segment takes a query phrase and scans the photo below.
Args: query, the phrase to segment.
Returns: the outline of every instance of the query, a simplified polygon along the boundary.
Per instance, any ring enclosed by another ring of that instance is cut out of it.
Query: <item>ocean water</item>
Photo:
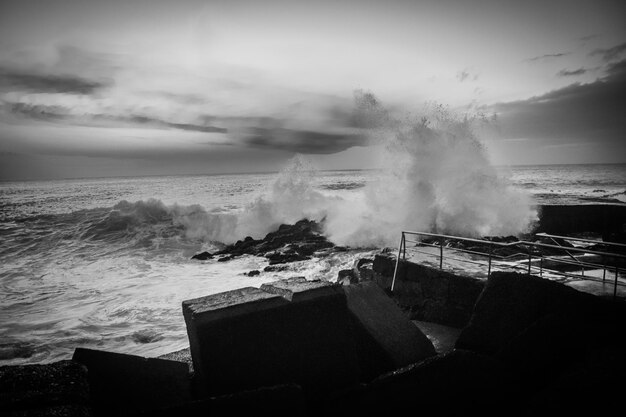
[[[503,167],[488,171],[482,170],[468,183],[471,172],[463,172],[462,179],[451,184],[451,175],[429,177],[426,195],[424,177],[397,178],[385,171],[311,171],[298,164],[278,174],[259,174],[117,178],[0,183],[0,365],[49,362],[69,358],[78,346],[154,357],[183,348],[188,344],[181,306],[183,300],[245,286],[254,286],[295,275],[334,280],[341,269],[350,268],[355,259],[394,244],[404,225],[390,220],[432,215],[439,230],[470,231],[465,224],[450,222],[450,218],[465,219],[474,226],[477,222],[476,214],[486,210],[499,228],[491,229],[484,225],[474,230],[507,233],[524,227],[531,220],[535,204],[577,204],[600,203],[626,204],[626,165],[588,165]],[[286,271],[249,277],[243,273],[268,265],[264,258],[246,256],[224,263],[191,260],[191,255],[206,250],[211,251],[249,235],[259,239],[282,223],[292,223],[304,217],[325,221],[329,238],[352,249],[321,260],[292,263]],[[409,204],[407,217],[396,212],[398,204],[386,205],[392,197],[414,193],[432,198],[428,206],[437,210],[421,211]],[[524,223],[505,216],[509,194],[516,205],[527,201]],[[497,188],[502,201],[496,205],[480,190]],[[427,223],[406,224],[413,229]]]

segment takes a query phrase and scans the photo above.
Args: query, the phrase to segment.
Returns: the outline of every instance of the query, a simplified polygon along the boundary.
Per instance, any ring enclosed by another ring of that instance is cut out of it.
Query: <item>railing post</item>
[[[403,231],[402,235],[402,239],[403,255],[403,261],[406,261],[406,241],[405,234]]]
[[[492,242],[489,243],[488,262],[488,274],[487,278],[491,277],[490,276],[492,263],[492,256],[493,246]]]
[[[440,239],[440,269],[444,268],[443,267],[443,239]]]
[[[396,278],[397,274],[398,266],[400,258],[400,254],[402,250],[404,243],[405,240],[404,231],[402,231],[401,238],[399,246],[398,253],[394,270],[394,273],[391,286],[391,291],[393,292],[395,285]]]
[[[618,277],[618,271],[619,269],[616,264],[615,271],[615,276],[614,287],[613,300],[615,300],[617,296]]]
[[[543,277],[543,262],[544,256],[543,258],[543,254],[542,252],[540,259],[540,277]]]
[[[530,246],[528,248],[528,275],[531,275],[531,268],[532,250]]]

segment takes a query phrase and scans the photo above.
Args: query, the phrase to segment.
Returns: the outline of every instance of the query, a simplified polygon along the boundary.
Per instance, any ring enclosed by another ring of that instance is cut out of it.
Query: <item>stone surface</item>
[[[323,281],[311,282],[300,277],[264,285],[265,291],[251,287],[183,302],[183,310],[186,321],[194,367],[208,395],[218,395],[286,383],[296,383],[302,386],[307,395],[314,395],[356,382],[357,369],[345,296],[340,287]]]
[[[591,295],[580,292],[556,282],[525,274],[502,272],[494,272],[489,279],[475,306],[472,317],[468,325],[463,329],[455,347],[492,355],[496,353],[515,337],[537,320],[551,313],[559,312],[563,313],[581,311],[587,311],[597,305],[598,299]]]
[[[290,301],[304,301],[310,299],[329,296],[331,297],[341,293],[338,289],[336,284],[327,281],[319,280],[308,280],[304,277],[300,276],[298,277],[292,277],[287,279],[275,281],[261,285],[261,290],[271,294],[276,294],[281,296]]]
[[[162,359],[181,362],[188,364],[190,373],[193,372],[193,361],[191,355],[190,348],[185,348],[178,351],[171,352],[157,357],[158,359]]]
[[[362,381],[368,381],[379,375],[408,365],[422,360],[435,354],[435,349],[430,341],[405,315],[375,282],[365,282],[344,287],[348,308],[353,319],[357,353]]]
[[[102,351],[81,348],[77,348],[74,353],[73,360],[84,365],[88,371],[88,377],[91,396],[91,403],[95,415],[133,415],[141,411],[153,410],[177,404],[188,402],[191,398],[191,385],[188,365],[181,362]]]
[[[91,415],[88,407],[89,395],[89,388],[86,368],[80,364],[72,361],[60,361],[43,365],[32,365],[4,366],[0,367],[0,415],[22,415],[26,416],[51,415]]]

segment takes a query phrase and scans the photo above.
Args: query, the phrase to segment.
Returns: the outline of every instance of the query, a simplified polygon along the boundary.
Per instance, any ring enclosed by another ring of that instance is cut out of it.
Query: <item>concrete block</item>
[[[491,355],[496,353],[533,323],[549,314],[556,313],[578,313],[595,309],[601,300],[592,295],[580,292],[562,284],[535,276],[524,274],[508,272],[493,272],[490,277],[475,306],[469,323],[463,330],[456,344],[456,348],[470,350],[481,353]]]
[[[191,382],[188,365],[182,362],[102,351],[80,348],[76,348],[73,357],[73,361],[83,364],[87,369],[92,405],[96,415],[133,415],[141,411],[148,411],[186,402],[191,400]]]
[[[357,373],[345,296],[339,287],[322,281],[308,283],[303,277],[263,285],[262,290],[251,287],[183,302],[183,307],[195,369],[202,381],[208,395],[219,395],[287,383],[295,383],[303,387],[307,395],[316,395],[355,382]]]
[[[362,381],[368,381],[385,372],[391,371],[420,361],[436,354],[433,344],[405,315],[394,302],[375,282],[364,282],[343,287],[347,300],[347,304],[353,323],[356,345],[356,350],[360,368]]]

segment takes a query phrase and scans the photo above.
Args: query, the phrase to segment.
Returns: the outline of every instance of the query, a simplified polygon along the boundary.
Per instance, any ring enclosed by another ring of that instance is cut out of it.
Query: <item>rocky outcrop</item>
[[[204,260],[219,257],[218,261],[226,261],[245,254],[266,257],[271,265],[286,263],[310,259],[314,255],[321,256],[330,253],[326,250],[335,246],[323,236],[321,226],[316,222],[304,219],[297,222],[293,225],[282,225],[274,232],[269,233],[262,239],[254,239],[249,236],[214,253],[204,252],[194,255],[192,259]]]

